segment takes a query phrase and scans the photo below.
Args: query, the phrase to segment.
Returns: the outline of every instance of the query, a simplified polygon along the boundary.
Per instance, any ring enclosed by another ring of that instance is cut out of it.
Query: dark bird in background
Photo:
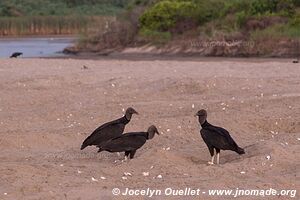
[[[20,52],[15,52],[9,57],[12,58],[16,58],[24,53]]]
[[[84,69],[84,70],[89,68],[85,65],[83,65],[82,69]]]
[[[95,130],[94,130],[92,134],[86,138],[82,144],[81,149],[82,151],[85,147],[89,146],[96,145],[101,147],[102,144],[109,140],[119,136],[122,134],[125,128],[126,124],[128,124],[130,121],[133,114],[137,114],[139,113],[132,108],[130,106],[126,111],[124,116],[118,119],[104,124],[99,127]]]
[[[125,160],[127,160],[127,158],[130,154],[130,159],[133,159],[137,149],[141,148],[146,142],[148,140],[153,138],[156,132],[159,136],[159,133],[157,129],[154,125],[152,125],[148,128],[147,132],[132,132],[126,133],[113,139],[108,141],[104,144],[101,146],[97,146],[99,147],[99,151],[98,152],[104,151],[113,152],[125,152]]]
[[[219,164],[219,160],[220,150],[231,150],[236,152],[239,154],[243,154],[246,152],[241,148],[240,148],[232,138],[229,133],[228,131],[223,128],[211,125],[211,124],[207,122],[207,111],[202,109],[197,112],[196,115],[202,128],[200,131],[202,137],[208,148],[212,158],[211,162],[207,162],[210,164],[214,164],[214,149],[216,150],[217,156],[217,164]]]

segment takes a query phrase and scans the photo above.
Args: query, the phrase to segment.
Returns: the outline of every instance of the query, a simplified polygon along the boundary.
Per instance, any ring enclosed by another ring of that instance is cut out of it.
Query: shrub
[[[279,13],[282,15],[290,16],[294,14],[295,4],[294,0],[253,0],[250,7],[250,13],[253,15],[261,15],[267,13]]]
[[[280,0],[276,6],[277,13],[278,11],[280,15],[285,16],[291,17],[292,16],[295,14],[295,6],[293,0]]]
[[[81,36],[81,40],[79,41],[78,48],[87,49],[91,51],[103,51],[107,49],[115,49],[122,48],[132,43],[134,39],[135,35],[134,29],[130,26],[133,26],[127,21],[122,20],[118,20],[114,18],[108,18],[97,24],[99,25],[91,29],[84,35]]]
[[[221,10],[221,16],[226,16],[228,14],[233,14],[235,13],[245,11],[243,12],[248,12],[249,8],[250,10],[251,0],[231,0],[229,1],[225,1],[225,3],[222,9]]]
[[[242,27],[245,23],[247,20],[249,16],[247,15],[245,11],[241,11],[241,12],[236,13],[236,23],[238,27]]]
[[[175,25],[177,20],[178,20],[191,17],[192,12],[195,8],[195,4],[190,1],[186,1],[174,0],[175,1],[168,0],[164,0],[159,2],[145,11],[141,17],[139,19],[141,26],[142,29],[161,32],[167,31]]]
[[[222,15],[222,11],[224,8],[224,1],[220,0],[208,0],[210,1],[204,0],[196,0],[193,2],[196,2],[196,8],[194,9],[194,13],[192,13],[192,14],[199,24],[202,24],[212,20],[218,18]],[[190,10],[189,12],[191,12]]]
[[[299,27],[299,31],[300,33],[300,12],[299,14],[295,16],[295,17],[290,20],[289,24],[292,26],[294,26]]]
[[[165,44],[171,40],[171,36],[172,37],[170,32],[163,32],[155,31],[147,29],[142,29],[139,34],[144,39],[151,42],[156,45],[161,45]]]
[[[251,33],[251,38],[255,39],[254,40],[266,38],[271,39],[275,39],[284,37],[291,38],[298,38],[300,37],[300,33],[299,30],[300,26],[288,24],[277,24],[275,25],[274,25],[262,30],[257,30]]]
[[[293,4],[297,7],[298,6],[300,6],[300,1],[298,0],[293,0]]]
[[[276,6],[278,2],[278,0],[253,0],[250,7],[250,13],[253,15],[268,13],[271,13],[276,11]]]

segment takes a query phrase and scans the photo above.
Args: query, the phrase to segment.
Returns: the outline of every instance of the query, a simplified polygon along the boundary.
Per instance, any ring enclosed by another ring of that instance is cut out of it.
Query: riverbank
[[[300,47],[300,5],[298,1],[250,1],[246,0],[234,1],[227,1],[221,0],[215,1],[179,1],[173,2],[166,0],[159,1],[146,1],[147,3],[134,5],[125,13],[102,27],[98,26],[98,30],[92,32],[88,32],[76,46],[65,50],[70,53],[93,52],[101,54],[107,54],[110,52],[132,51],[143,54],[179,54],[205,56],[240,57],[299,57]]]
[[[97,53],[87,52],[82,52],[75,55],[71,54],[64,54],[64,56],[54,57],[56,56],[50,57],[41,57],[39,58],[54,59],[64,59],[87,60],[110,60],[145,61],[195,61],[199,62],[203,61],[208,62],[215,61],[213,62],[221,61],[219,62],[226,61],[249,62],[277,62],[290,63],[299,60],[295,57],[231,57],[209,56],[200,56],[196,54],[162,54],[140,53],[133,53],[115,52],[105,55]]]
[[[294,40],[285,40],[281,42],[275,41],[271,41],[268,43],[259,43],[238,41],[231,45],[231,42],[221,41],[202,41],[198,43],[209,45],[207,46],[194,46],[193,42],[188,43],[185,41],[181,43],[177,42],[161,47],[158,47],[150,44],[133,47],[120,47],[116,49],[111,49],[93,50],[82,48],[82,49],[75,46],[70,46],[64,49],[63,52],[67,57],[78,58],[88,58],[97,59],[97,57],[111,57],[115,58],[120,57],[144,58],[159,57],[163,58],[166,57],[170,57],[176,59],[176,57],[188,57],[192,58],[196,57],[203,58],[207,57],[240,58],[254,58],[252,59],[261,58],[283,58],[300,59],[300,41]],[[252,46],[245,47],[244,44],[249,44]]]
[[[210,189],[253,189],[300,190],[297,177],[300,162],[296,155],[300,153],[299,143],[300,133],[300,87],[300,65],[275,59],[251,61],[241,59],[223,60],[219,58],[205,58],[201,61],[185,60],[94,60],[86,59],[82,60],[70,59],[0,59],[0,85],[1,89],[0,108],[0,173],[0,199],[6,200],[17,199],[82,199],[89,200],[114,198],[111,192],[113,188],[119,188],[123,192],[127,189],[143,189],[147,188],[164,190],[171,187],[176,189],[193,188],[206,192]],[[142,131],[154,123],[162,134],[148,141],[136,154],[134,159],[128,162],[121,162],[122,156],[105,152],[98,154],[96,148],[90,147],[80,151],[80,144],[97,127],[103,123],[121,116],[125,107],[132,106],[139,112],[126,127],[126,131]],[[206,165],[210,157],[206,146],[199,135],[199,123],[193,115],[201,108],[207,109],[209,122],[216,125],[226,127],[239,145],[245,149],[246,154],[241,156],[229,151],[221,151],[220,166]],[[155,196],[155,199],[193,199],[196,197],[185,197]],[[209,196],[203,193],[195,198],[215,199],[225,199],[225,196]],[[252,199],[248,196],[240,199]],[[279,199],[272,196],[267,199]],[[290,198],[290,196],[281,196],[281,198]]]

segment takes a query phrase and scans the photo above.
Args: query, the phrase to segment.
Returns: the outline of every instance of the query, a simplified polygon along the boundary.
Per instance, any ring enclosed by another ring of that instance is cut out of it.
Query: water
[[[21,52],[24,54],[20,57],[34,58],[35,57],[52,57],[63,56],[65,55],[61,53],[64,48],[73,44],[76,38],[72,37],[44,37],[30,38],[26,37],[28,38],[0,38],[0,58],[7,58],[14,52]]]

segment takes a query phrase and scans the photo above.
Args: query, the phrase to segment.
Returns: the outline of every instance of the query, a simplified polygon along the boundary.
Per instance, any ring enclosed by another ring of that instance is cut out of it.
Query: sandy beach
[[[262,60],[258,62],[239,59],[213,60],[131,60],[121,59],[102,60],[54,59],[0,59],[0,200],[64,200],[151,199],[232,199],[232,195],[213,196],[208,194],[212,189],[252,189],[267,190],[271,188],[278,190],[298,190],[294,198],[289,194],[264,197],[264,199],[299,199],[300,183],[300,65],[286,60]],[[141,115],[134,115],[131,121],[126,127],[125,132],[134,131],[144,131],[152,124],[156,125],[162,134],[148,141],[136,154],[133,160],[122,162],[123,154],[103,152],[97,154],[97,148],[89,147],[81,151],[80,147],[83,140],[96,128],[105,122],[121,117],[128,106],[135,108]],[[238,144],[245,149],[246,154],[239,155],[231,151],[221,151],[220,165],[211,166],[206,163],[210,158],[208,150],[199,133],[200,127],[194,115],[201,108],[208,110],[208,121],[215,125],[225,127]],[[123,195],[113,196],[112,188],[119,188],[122,193],[126,192],[126,188],[138,190],[149,188],[164,191],[168,188],[179,189],[191,188],[200,190],[200,195],[170,196],[163,194],[150,197],[146,195],[133,196]],[[235,199],[260,199],[260,197],[240,196]],[[89,68],[83,70],[84,65]]]

